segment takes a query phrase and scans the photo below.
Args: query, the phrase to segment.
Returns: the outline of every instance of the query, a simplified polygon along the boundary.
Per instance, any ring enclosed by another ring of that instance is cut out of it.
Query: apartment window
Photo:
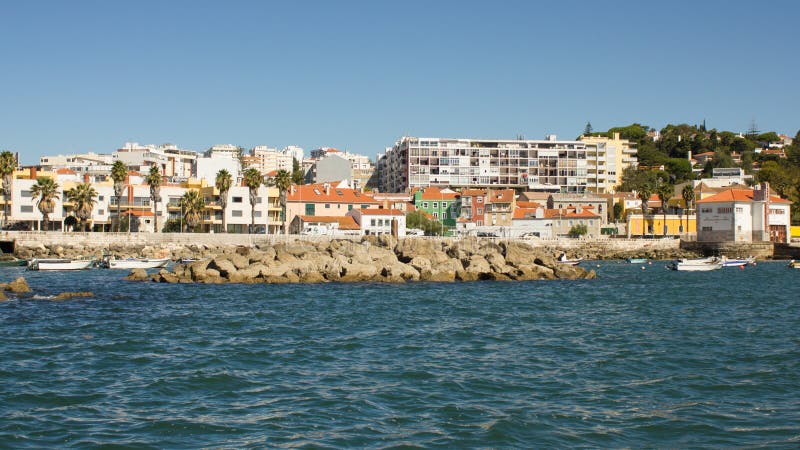
[[[243,201],[243,197],[239,196],[235,196],[233,197],[232,198],[232,203],[242,203]]]
[[[104,196],[103,195],[99,195],[98,197],[98,201],[102,201],[104,200]]]
[[[733,208],[729,207],[719,207],[717,210],[718,213],[723,214],[729,214],[733,212]]]
[[[258,204],[262,203],[262,198],[260,197],[256,197],[256,202],[254,203]]]
[[[483,208],[478,208],[477,210],[477,214],[480,215],[484,214],[483,213]]]
[[[233,218],[234,217],[243,217],[243,211],[241,210],[232,210],[231,214]]]
[[[99,209],[98,211],[98,215],[103,215],[105,214],[105,210],[103,209]]]
[[[21,213],[32,213],[33,211],[33,206],[31,205],[21,205],[20,210]]]
[[[29,190],[22,190],[20,195],[21,195],[22,198],[31,198],[32,196],[31,191]]]
[[[259,218],[263,216],[262,215],[261,211],[255,211],[254,216],[255,218]]]
[[[736,213],[743,213],[743,207],[736,207]]]
[[[483,198],[479,196],[477,198],[477,203],[483,203]]]

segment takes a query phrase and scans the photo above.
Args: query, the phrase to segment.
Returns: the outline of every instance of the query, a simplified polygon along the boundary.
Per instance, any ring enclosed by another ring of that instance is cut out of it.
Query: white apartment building
[[[231,174],[234,184],[238,184],[241,179],[241,164],[237,156],[233,156],[230,152],[206,152],[206,156],[198,157],[196,161],[196,166],[195,177],[199,180],[205,180],[208,185],[214,185],[217,173],[224,168]]]
[[[621,184],[623,170],[627,168],[638,164],[636,144],[625,139],[620,139],[619,133],[614,133],[613,137],[591,136],[581,136],[579,140],[586,143],[587,175],[587,181],[586,190],[595,193],[614,193],[617,185]]]
[[[186,180],[194,175],[196,161],[198,157],[195,151],[179,149],[175,144],[149,145],[143,145],[133,142],[128,142],[113,153],[113,160],[120,160],[131,169],[144,173],[148,172],[151,166],[158,166],[162,174],[170,179],[177,180]]]
[[[375,167],[372,162],[367,156],[346,151],[341,151],[334,148],[323,147],[311,151],[309,170],[307,177],[310,182],[314,182],[331,181],[337,179],[348,179],[354,188],[362,188],[367,186],[375,171]],[[317,161],[318,162],[334,156],[342,158],[348,161],[350,165],[350,174],[344,177],[339,174],[334,175],[330,174],[326,175],[321,173],[316,166]]]
[[[113,157],[109,154],[99,154],[92,152],[87,153],[49,156],[41,156],[39,163],[41,170],[50,171],[60,169],[66,169],[71,170],[80,175],[86,174],[93,175],[97,175],[110,173],[111,166],[113,163]]]
[[[288,147],[280,151],[275,148],[271,148],[267,146],[257,146],[250,150],[250,154],[244,157],[246,167],[253,167],[257,169],[264,175],[274,171],[284,170],[291,173],[293,169],[293,162],[298,148],[301,155],[303,150],[296,146],[291,151]],[[303,160],[298,158],[298,162]]]
[[[410,188],[436,185],[469,188],[481,187],[555,191],[581,193],[587,189],[587,143],[579,141],[560,141],[554,136],[548,136],[546,140],[507,140],[404,137],[386,152],[386,161],[380,164],[387,170],[380,190],[388,192],[399,192]]]

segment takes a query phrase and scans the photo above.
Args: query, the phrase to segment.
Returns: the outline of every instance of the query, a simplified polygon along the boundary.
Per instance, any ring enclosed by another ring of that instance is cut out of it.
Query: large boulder
[[[504,253],[506,264],[518,267],[525,265],[529,265],[534,263],[535,256],[535,252],[533,248],[527,244],[511,241],[501,243]]]
[[[250,259],[248,255],[239,254],[238,249],[237,252],[230,256],[230,262],[232,263],[236,270],[240,270],[245,268],[250,265]],[[247,249],[246,247],[243,248]]]
[[[29,285],[23,277],[20,277],[15,280],[7,284],[6,290],[7,290],[13,293],[27,293],[31,292]]]
[[[225,257],[218,257],[220,256],[214,258],[208,266],[208,270],[214,270],[218,271],[220,276],[227,278],[238,270],[231,260],[230,260]]]
[[[92,297],[95,295],[91,292],[63,292],[58,294],[53,298],[57,301],[80,297],[86,298],[87,297]]]
[[[338,281],[347,282],[373,281],[377,280],[378,270],[375,265],[369,264],[363,264],[354,262],[343,265],[341,275]]]
[[[144,281],[148,279],[148,273],[143,269],[138,268],[136,269],[132,269],[131,271],[125,279],[129,281]]]
[[[399,260],[406,263],[418,256],[426,258],[431,261],[437,260],[436,252],[441,250],[441,245],[433,240],[425,239],[405,238],[400,240],[395,248],[395,252]]]

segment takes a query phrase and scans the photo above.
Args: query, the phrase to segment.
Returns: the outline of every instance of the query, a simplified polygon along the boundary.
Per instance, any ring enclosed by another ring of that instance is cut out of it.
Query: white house
[[[397,209],[353,209],[346,214],[353,217],[364,235],[369,235],[392,234],[392,221],[397,221],[398,237],[406,237],[406,229],[405,214],[401,211]]]
[[[771,195],[768,183],[763,183],[756,189],[729,189],[707,198],[697,201],[697,218],[698,240],[711,242],[730,241],[748,242],[757,241],[768,241],[788,243],[790,238],[790,201]]]

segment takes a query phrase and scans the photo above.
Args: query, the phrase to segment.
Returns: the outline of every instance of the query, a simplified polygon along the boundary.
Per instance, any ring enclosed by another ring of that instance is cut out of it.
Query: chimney
[[[83,177],[83,182],[85,183],[89,183],[90,181],[89,174],[87,173],[85,173]]]
[[[35,167],[30,167],[30,179],[35,180],[37,177],[37,168]]]
[[[329,183],[325,183],[323,186],[325,193],[326,197],[328,195],[330,195],[330,185]]]

